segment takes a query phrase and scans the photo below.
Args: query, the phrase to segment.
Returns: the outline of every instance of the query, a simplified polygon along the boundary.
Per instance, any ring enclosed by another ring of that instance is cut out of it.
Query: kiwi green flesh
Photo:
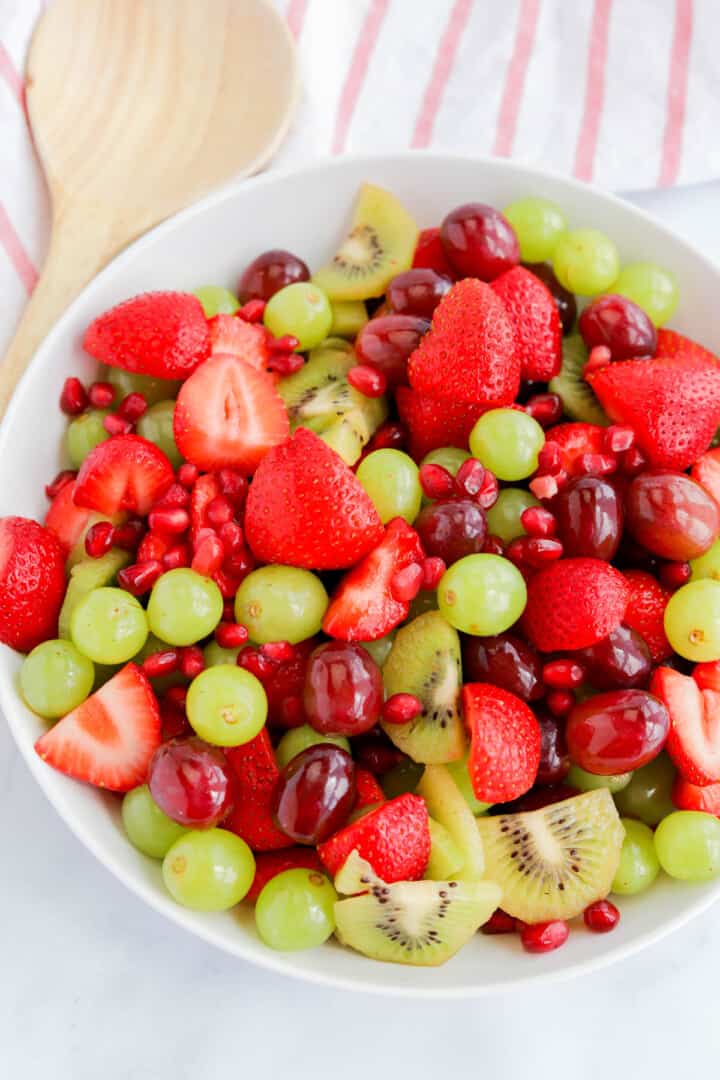
[[[445,765],[428,765],[416,789],[417,793],[424,798],[429,814],[446,829],[462,855],[462,867],[454,872],[454,876],[463,880],[477,880],[484,876],[486,867],[482,840],[476,826],[476,820],[466,801]]]
[[[597,789],[531,812],[479,818],[476,823],[484,845],[487,877],[498,882],[503,892],[503,911],[528,923],[574,918],[589,904],[608,895],[619,863],[624,831],[611,795],[606,789]]]
[[[465,861],[463,853],[447,828],[433,818],[429,818],[429,826],[431,845],[429,860],[424,877],[431,880],[442,880],[452,878],[461,873]]]
[[[577,332],[562,339],[562,364],[560,372],[549,381],[548,390],[560,396],[565,414],[573,420],[585,422],[608,427],[610,421],[589,385],[583,377],[583,372],[588,356],[588,351],[581,337]]]
[[[75,564],[70,572],[66,593],[58,620],[58,633],[60,638],[70,639],[70,621],[77,604],[89,593],[95,589],[109,585],[113,582],[118,572],[130,562],[130,553],[114,548],[101,557],[94,559],[86,559]]]
[[[342,338],[354,339],[368,322],[367,308],[362,300],[350,300],[348,301],[336,301],[331,305],[332,313],[332,321],[330,331],[331,335],[336,335]]]

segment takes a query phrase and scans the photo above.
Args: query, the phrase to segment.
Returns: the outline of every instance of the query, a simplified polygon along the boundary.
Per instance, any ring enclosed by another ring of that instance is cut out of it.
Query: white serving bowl
[[[348,157],[324,161],[297,172],[265,175],[208,199],[157,228],[125,251],[84,290],[44,342],[16,393],[0,431],[0,515],[20,514],[42,520],[48,506],[42,488],[63,464],[61,449],[65,421],[56,404],[63,379],[72,373],[90,379],[95,366],[79,349],[82,331],[97,313],[138,292],[156,289],[191,289],[206,282],[234,286],[242,267],[260,251],[273,247],[289,248],[315,267],[328,258],[346,227],[358,185],[367,180],[392,190],[425,226],[435,224],[455,205],[477,199],[501,207],[523,195],[543,195],[560,203],[573,227],[593,226],[613,237],[624,260],[655,260],[677,274],[682,301],[672,324],[720,352],[720,329],[715,308],[720,290],[720,274],[710,261],[648,215],[587,185],[503,160],[474,159],[441,153],[406,152],[373,157]],[[646,896],[621,900],[621,925],[606,939],[578,929],[562,950],[540,958],[523,954],[516,938],[479,936],[441,969],[420,969],[375,963],[334,943],[308,952],[285,954],[268,950],[255,935],[252,911],[244,906],[225,914],[199,914],[175,905],[163,887],[159,864],[141,855],[126,840],[119,817],[119,800],[68,779],[41,762],[32,746],[46,724],[24,707],[16,688],[21,656],[0,648],[0,704],[22,754],[43,791],[75,834],[120,881],[169,919],[229,953],[281,973],[349,989],[419,997],[460,997],[526,985],[590,971],[648,946],[705,909],[720,895],[720,883],[696,886],[660,879]]]

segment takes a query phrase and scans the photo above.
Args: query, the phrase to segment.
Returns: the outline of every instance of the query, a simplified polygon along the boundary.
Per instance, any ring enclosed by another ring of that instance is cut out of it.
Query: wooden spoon
[[[52,200],[52,232],[45,266],[0,369],[0,418],[33,353],[61,312],[100,268],[134,238],[228,180],[256,172],[274,152],[288,128],[297,97],[297,68],[294,45],[285,23],[266,0],[68,0],[55,0],[41,19],[32,39],[27,72],[27,111]]]

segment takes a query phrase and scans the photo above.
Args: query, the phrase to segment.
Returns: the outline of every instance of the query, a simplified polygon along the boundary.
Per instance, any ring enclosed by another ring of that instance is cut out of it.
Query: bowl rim
[[[0,665],[0,709],[5,717],[17,749],[47,800],[84,847],[121,883],[157,913],[229,955],[272,972],[315,985],[391,997],[432,1000],[482,997],[487,993],[510,992],[555,983],[594,972],[632,956],[674,932],[711,907],[720,896],[720,881],[705,884],[697,897],[661,925],[635,936],[631,942],[606,947],[592,958],[579,960],[553,971],[528,968],[528,974],[510,982],[490,981],[470,986],[445,987],[419,986],[403,987],[385,984],[380,973],[374,982],[369,979],[358,984],[349,976],[294,968],[286,963],[284,955],[268,949],[259,954],[246,952],[240,936],[236,946],[229,946],[222,934],[191,921],[193,913],[162,896],[145,880],[132,878],[112,855],[108,854],[89,829],[66,804],[64,796],[50,793],[44,781],[45,766],[21,738],[23,719],[15,687]],[[524,176],[530,182],[547,179],[575,191],[590,192],[593,197],[631,214],[701,263],[712,277],[720,277],[720,271],[710,258],[683,237],[648,213],[614,194],[560,172],[513,159],[435,149],[421,150],[406,149],[387,153],[358,153],[320,157],[302,166],[287,165],[247,178],[241,178],[168,218],[128,245],[93,277],[69,305],[36,350],[16,388],[0,426],[0,455],[11,454],[9,443],[14,424],[21,414],[33,369],[54,346],[90,287],[111,277],[126,260],[191,219],[236,198],[242,190],[268,187],[308,174],[328,175],[351,164],[364,164],[369,169],[398,162],[434,160],[451,167],[455,164],[474,165],[492,172]]]

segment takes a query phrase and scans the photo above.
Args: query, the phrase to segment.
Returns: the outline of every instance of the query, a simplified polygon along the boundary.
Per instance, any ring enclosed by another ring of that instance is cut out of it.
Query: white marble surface
[[[594,976],[536,991],[456,1003],[405,1002],[313,988],[256,970],[193,939],[139,903],[86,852],[55,814],[21,762],[5,726],[0,723],[0,1078],[6,1080],[169,1080],[289,1077],[294,1080],[333,1076],[361,1080],[378,1075],[420,1078],[478,1075],[500,1080],[548,1080],[568,1071],[595,1080],[621,1072],[661,1080],[716,1065],[720,1051],[717,975],[720,965],[720,906],[650,951]],[[633,196],[636,202],[662,217],[720,261],[720,182],[694,188]]]

